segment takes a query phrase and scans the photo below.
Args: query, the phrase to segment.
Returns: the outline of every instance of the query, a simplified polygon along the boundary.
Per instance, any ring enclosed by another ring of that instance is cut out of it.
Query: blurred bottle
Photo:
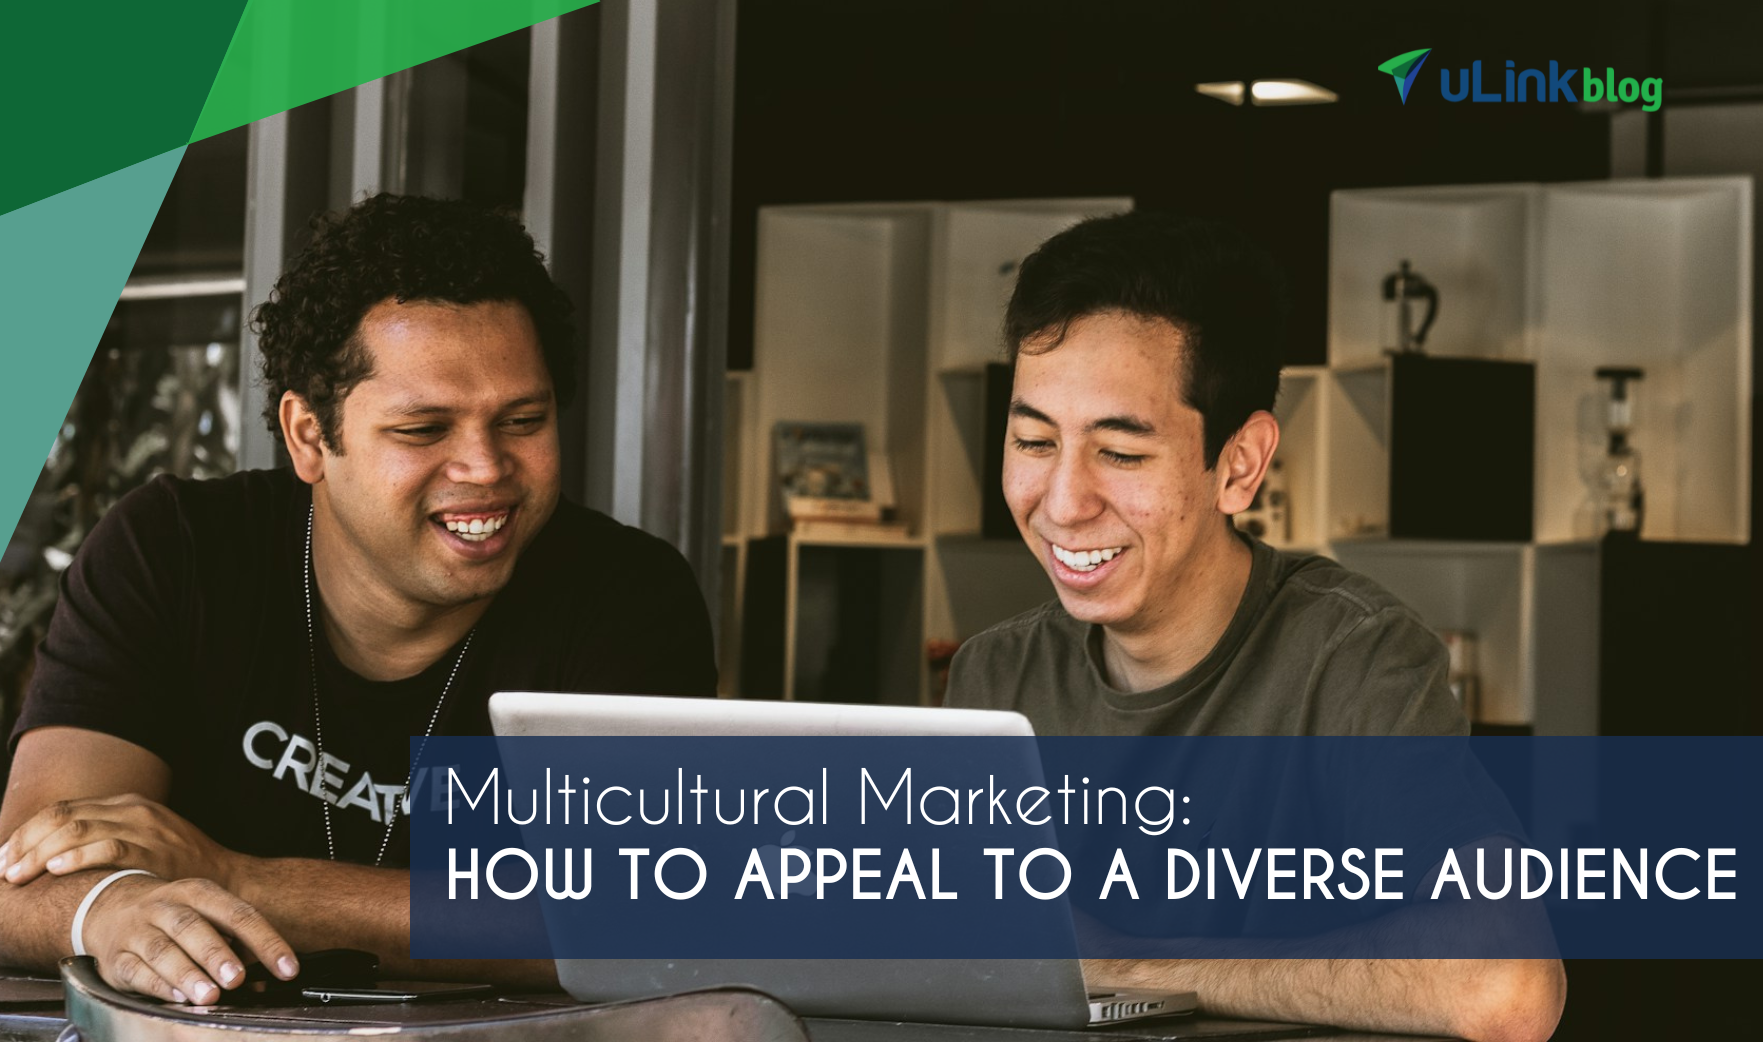
[[[1629,441],[1632,425],[1632,402],[1628,384],[1643,378],[1643,369],[1629,367],[1600,367],[1595,371],[1598,378],[1610,381],[1607,409],[1607,449],[1598,474],[1602,526],[1605,533],[1638,537],[1644,520],[1644,489],[1640,477],[1641,457]]]
[[[1441,630],[1438,634],[1445,645],[1449,656],[1448,685],[1453,695],[1459,702],[1467,718],[1473,723],[1480,719],[1481,690],[1477,661],[1477,639],[1474,631],[1460,630]]]

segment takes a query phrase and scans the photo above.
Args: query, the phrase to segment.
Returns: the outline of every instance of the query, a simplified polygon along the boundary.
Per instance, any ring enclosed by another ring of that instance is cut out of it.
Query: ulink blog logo
[[[1504,84],[1495,81],[1484,86],[1483,61],[1475,60],[1468,69],[1440,69],[1441,94],[1446,101],[1490,103],[1609,101],[1623,103],[1642,102],[1642,111],[1655,112],[1663,102],[1663,78],[1618,78],[1615,69],[1606,67],[1601,76],[1591,68],[1563,68],[1552,59],[1545,70],[1533,68],[1518,69],[1514,60],[1505,60]],[[1418,49],[1391,58],[1377,68],[1394,78],[1403,105],[1431,49]]]

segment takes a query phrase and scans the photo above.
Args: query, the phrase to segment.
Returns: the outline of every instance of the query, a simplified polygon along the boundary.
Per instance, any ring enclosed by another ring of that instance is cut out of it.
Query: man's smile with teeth
[[[468,542],[481,542],[487,540],[503,527],[509,519],[511,511],[504,511],[496,514],[480,515],[438,515],[437,520],[444,524],[446,529]]]
[[[1092,571],[1104,563],[1110,561],[1118,554],[1124,551],[1124,547],[1115,547],[1081,550],[1070,550],[1055,544],[1051,544],[1053,554],[1058,561],[1074,571],[1083,572]]]

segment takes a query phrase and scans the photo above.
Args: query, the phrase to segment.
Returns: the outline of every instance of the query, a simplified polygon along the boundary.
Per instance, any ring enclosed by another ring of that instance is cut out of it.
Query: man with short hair
[[[0,814],[0,964],[47,965],[81,947],[111,984],[175,1001],[209,1002],[243,982],[243,962],[258,958],[281,978],[296,973],[295,951],[346,946],[374,951],[392,976],[410,976],[406,796],[427,796],[430,765],[411,762],[408,735],[488,734],[487,696],[498,689],[714,695],[715,675],[707,613],[687,563],[666,543],[560,498],[558,413],[573,392],[571,307],[517,221],[456,202],[379,195],[325,221],[256,315],[270,423],[293,466],[201,483],[162,478],[123,498],[92,533],[69,570],[15,734],[13,775]],[[545,981],[550,963],[477,967],[478,975]]]
[[[1022,264],[1005,321],[1006,340],[1016,366],[1005,450],[1004,492],[1022,536],[1053,582],[1058,599],[971,638],[952,661],[948,702],[955,706],[1018,710],[1046,735],[1466,735],[1467,721],[1446,687],[1447,659],[1441,643],[1414,613],[1377,585],[1325,558],[1281,553],[1236,532],[1231,518],[1253,502],[1280,440],[1272,409],[1278,388],[1283,310],[1278,272],[1263,252],[1223,226],[1149,212],[1088,220],[1050,239]],[[1546,1037],[1559,1017],[1564,981],[1558,960],[1464,962],[1141,960],[1088,964],[1092,984],[1193,990],[1212,1012],[1316,1021],[1376,1029],[1456,1032],[1474,1037]]]

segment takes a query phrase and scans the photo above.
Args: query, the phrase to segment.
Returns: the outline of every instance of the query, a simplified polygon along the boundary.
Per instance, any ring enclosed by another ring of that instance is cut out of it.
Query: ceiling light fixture
[[[1237,106],[1243,105],[1246,101],[1256,106],[1283,106],[1333,103],[1338,100],[1338,94],[1311,82],[1297,79],[1266,79],[1248,82],[1240,81],[1218,81],[1195,84],[1195,90],[1201,94]]]
[[[1222,81],[1195,84],[1195,88],[1198,93],[1225,102],[1234,106],[1241,106],[1246,99],[1246,85],[1241,81]]]
[[[1250,90],[1253,102],[1257,106],[1319,104],[1336,102],[1339,96],[1334,92],[1308,81],[1297,79],[1271,79],[1253,81]]]

